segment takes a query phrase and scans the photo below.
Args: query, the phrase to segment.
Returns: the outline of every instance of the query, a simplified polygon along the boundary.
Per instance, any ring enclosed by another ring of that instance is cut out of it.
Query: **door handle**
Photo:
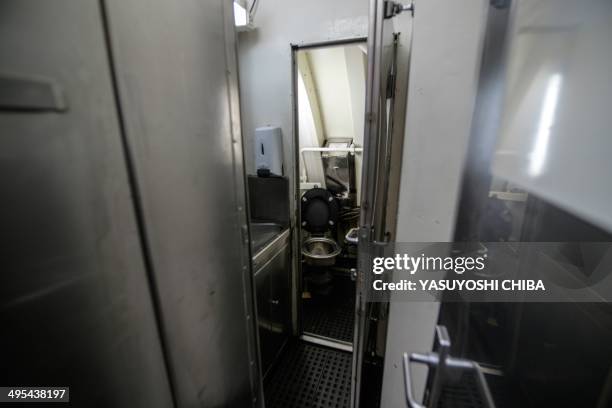
[[[410,362],[416,358],[416,353],[412,353],[409,357],[408,353],[404,353],[403,356],[404,385],[407,404],[408,408],[427,408],[421,404],[416,401],[412,387],[412,381],[410,371]]]
[[[20,77],[4,74],[0,74],[0,111],[51,112],[60,112],[65,111],[67,107],[63,92],[61,88],[55,81],[46,78],[24,77]]]
[[[447,331],[444,326],[438,325],[436,328],[436,341],[438,352],[403,354],[403,361],[404,381],[406,401],[409,408],[433,408],[438,406],[438,402],[442,391],[444,379],[447,369],[454,369],[472,371],[476,374],[477,383],[482,399],[483,406],[486,408],[495,408],[495,404],[486,380],[479,364],[471,360],[451,357],[449,354],[450,350],[450,339]],[[411,363],[417,363],[426,365],[431,369],[435,369],[435,373],[431,385],[427,405],[417,402],[414,394],[410,367]]]
[[[390,0],[386,0],[384,6],[384,18],[387,19],[394,17],[399,14],[405,11],[409,11],[413,17],[414,15],[414,3],[403,4]]]

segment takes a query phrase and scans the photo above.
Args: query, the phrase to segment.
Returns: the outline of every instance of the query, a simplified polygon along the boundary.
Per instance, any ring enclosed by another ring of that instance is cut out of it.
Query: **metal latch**
[[[384,18],[387,19],[394,17],[399,14],[405,11],[410,11],[411,15],[414,16],[414,3],[410,3],[406,5],[389,0],[384,1]]]

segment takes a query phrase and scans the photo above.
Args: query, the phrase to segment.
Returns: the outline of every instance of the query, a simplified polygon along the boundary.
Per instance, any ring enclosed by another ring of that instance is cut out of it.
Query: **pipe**
[[[364,148],[358,147],[353,147],[355,146],[351,147],[305,147],[300,149],[301,154],[302,153],[306,151],[311,151],[316,152],[314,151],[323,152],[349,152],[354,154],[357,152],[362,152]]]
[[[364,148],[351,146],[352,147],[305,147],[300,149],[300,156],[303,164],[305,162],[305,158],[303,153],[306,152],[348,152],[353,154],[362,152]]]

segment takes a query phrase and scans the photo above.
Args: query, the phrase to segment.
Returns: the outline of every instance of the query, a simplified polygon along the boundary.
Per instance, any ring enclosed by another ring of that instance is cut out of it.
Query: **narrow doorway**
[[[294,81],[294,97],[295,196],[297,213],[294,234],[295,298],[297,302],[297,335],[285,348],[265,378],[266,407],[350,407],[355,313],[357,250],[357,232],[359,226],[367,61],[365,38],[347,41],[293,47]]]

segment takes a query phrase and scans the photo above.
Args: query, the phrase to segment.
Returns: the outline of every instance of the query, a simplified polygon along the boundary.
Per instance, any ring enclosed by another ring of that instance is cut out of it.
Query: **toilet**
[[[325,266],[334,264],[336,256],[340,254],[341,248],[335,240],[331,238],[331,232],[335,230],[338,221],[339,209],[338,202],[328,190],[320,188],[313,188],[305,192],[301,199],[301,227],[308,233],[308,237],[303,240],[301,251],[307,264],[314,266]]]

